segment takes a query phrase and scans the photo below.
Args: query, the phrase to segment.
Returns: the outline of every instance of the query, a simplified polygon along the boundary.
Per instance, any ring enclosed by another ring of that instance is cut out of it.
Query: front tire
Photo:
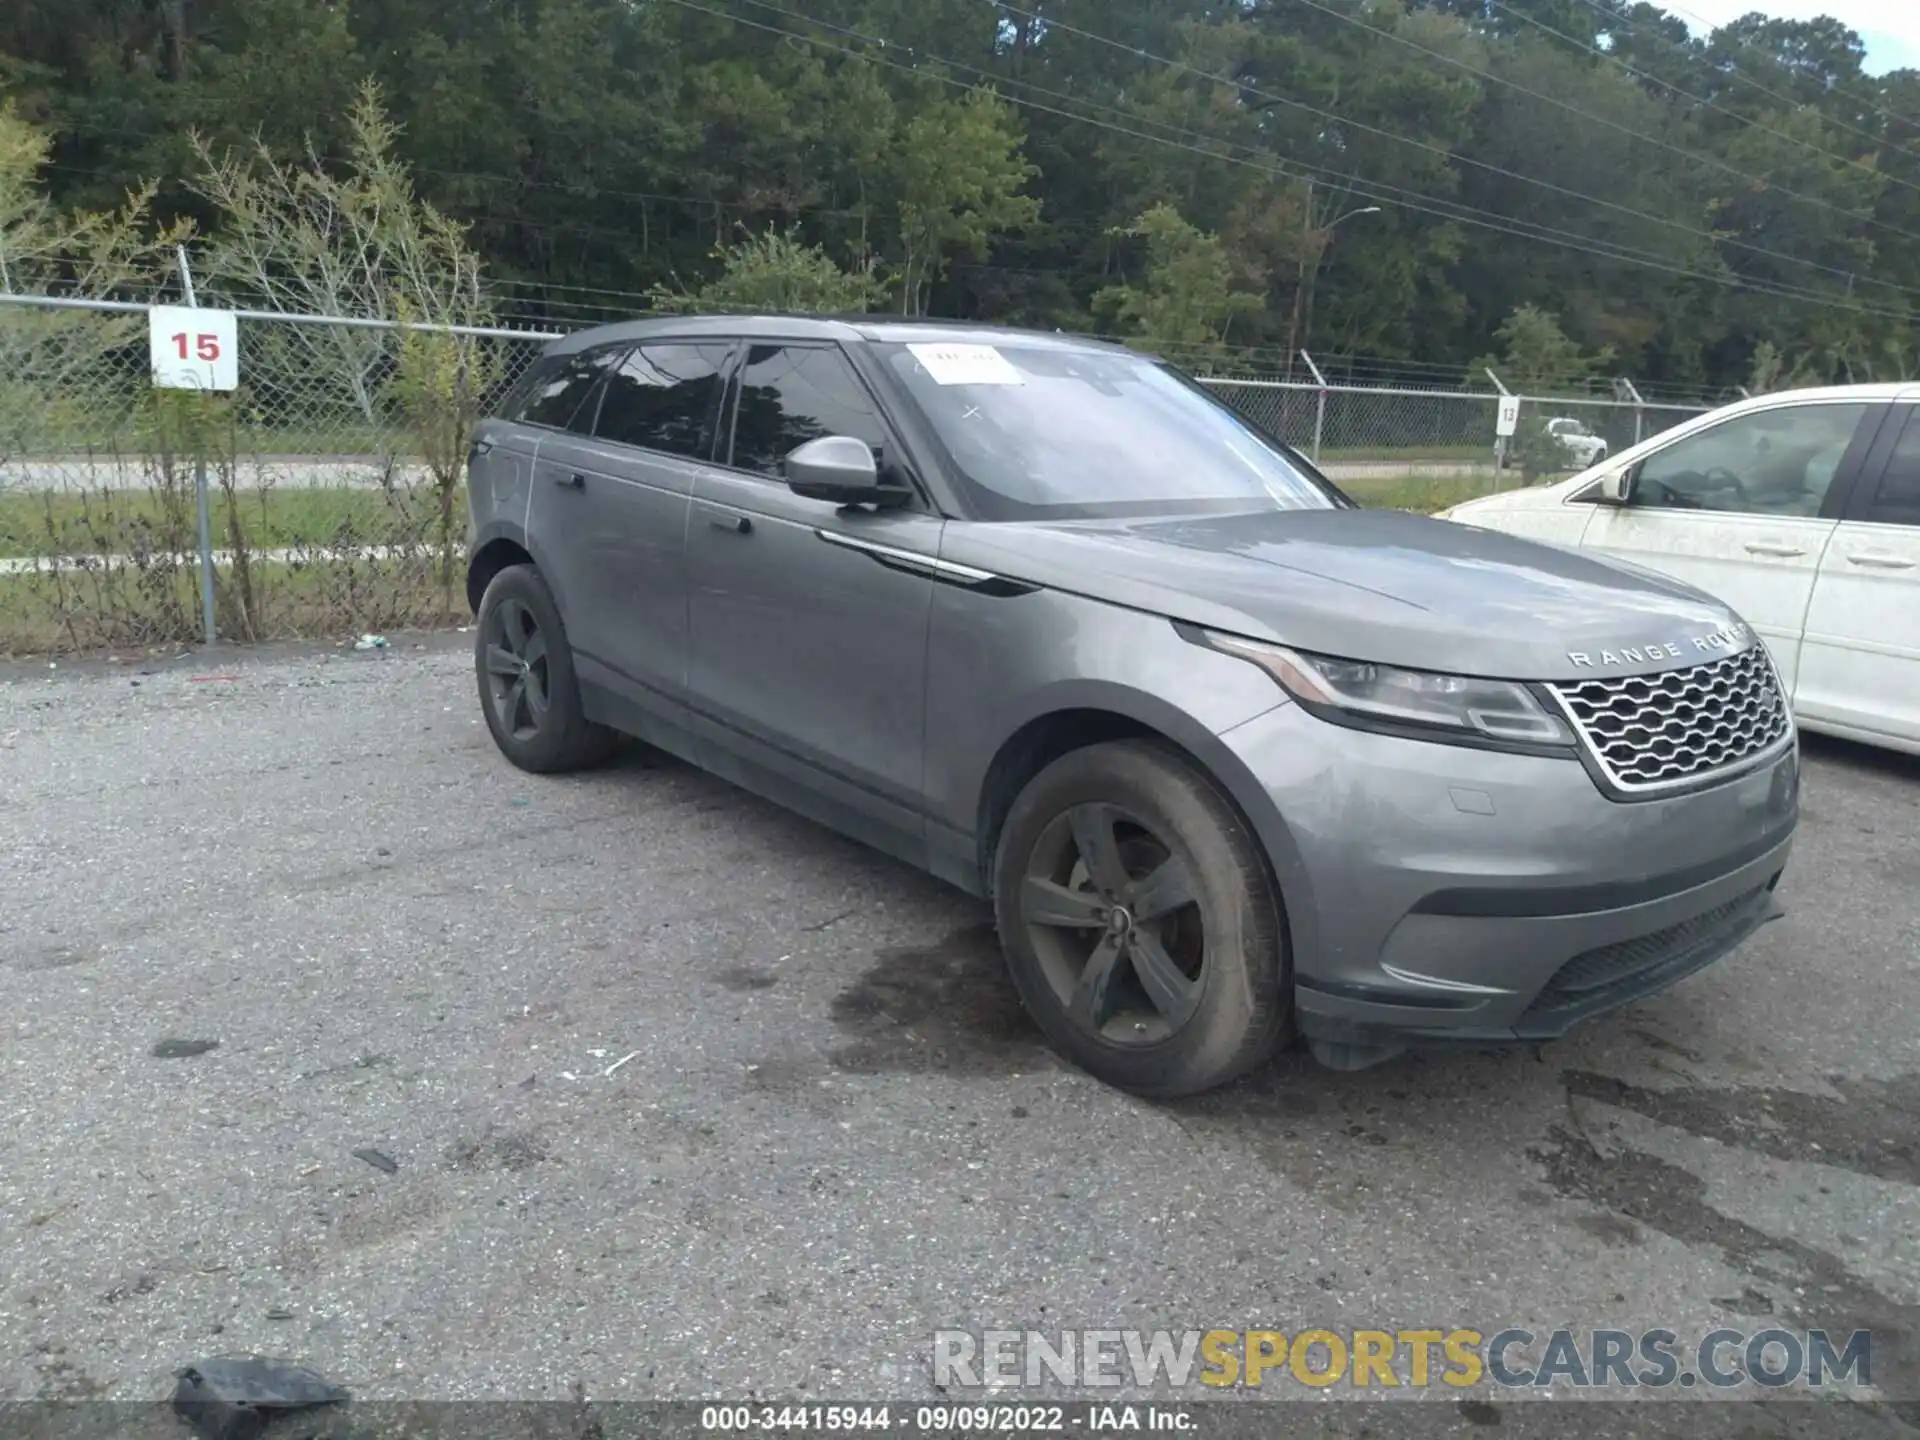
[[[1149,1098],[1170,1098],[1210,1090],[1263,1064],[1276,1053],[1285,1033],[1291,978],[1279,901],[1260,847],[1246,823],[1208,777],[1164,745],[1127,741],[1076,750],[1043,769],[1018,796],[1001,831],[994,867],[996,920],[1014,982],[1025,1005],[1055,1048],[1098,1079]]]
[[[608,760],[621,746],[620,734],[585,719],[573,660],[558,609],[544,580],[533,566],[523,564],[502,569],[487,587],[477,612],[475,662],[482,710],[497,747],[514,766],[531,773],[552,774],[588,768]]]

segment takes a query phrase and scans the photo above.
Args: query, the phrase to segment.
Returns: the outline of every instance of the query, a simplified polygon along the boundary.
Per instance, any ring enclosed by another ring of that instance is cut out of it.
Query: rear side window
[[[701,460],[710,455],[724,368],[732,350],[729,343],[647,343],[627,355],[609,374],[594,433],[600,439]]]
[[[758,344],[751,347],[740,375],[732,441],[731,464],[737,468],[777,478],[782,475],[782,459],[798,446],[830,434],[864,439],[878,454],[888,441],[884,423],[846,358],[838,349],[820,346]]]
[[[557,429],[588,429],[592,414],[582,412],[602,374],[623,352],[625,347],[603,347],[563,357],[551,371],[534,384],[527,396],[523,412],[517,418],[525,423]]]
[[[1920,407],[1909,414],[1871,504],[1863,518],[1869,521],[1920,527]]]

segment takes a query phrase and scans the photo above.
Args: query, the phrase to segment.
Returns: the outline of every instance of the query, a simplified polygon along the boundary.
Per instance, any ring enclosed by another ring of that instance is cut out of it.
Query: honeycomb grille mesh
[[[1598,678],[1549,687],[1569,715],[1581,739],[1608,778],[1623,791],[1655,790],[1698,780],[1770,750],[1790,733],[1791,721],[1764,644],[1758,643],[1744,653],[1654,675]]]

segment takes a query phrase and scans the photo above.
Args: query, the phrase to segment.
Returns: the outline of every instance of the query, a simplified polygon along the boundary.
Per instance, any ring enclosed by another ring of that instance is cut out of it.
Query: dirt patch
[[[1829,1165],[1899,1183],[1920,1184],[1920,1074],[1904,1074],[1886,1082],[1830,1077],[1836,1098],[1773,1087],[1651,1089],[1585,1071],[1568,1071],[1563,1078],[1570,1094],[1636,1112],[1657,1122],[1779,1160]]]
[[[884,951],[871,968],[832,1002],[832,1018],[851,1039],[833,1053],[832,1064],[850,1073],[949,1071],[998,1074],[1035,1067],[1046,1055],[1039,1032],[1023,1008],[1007,974],[998,940],[991,923],[960,928],[935,944]]]
[[[1777,1237],[1719,1211],[1706,1203],[1706,1185],[1699,1177],[1662,1159],[1626,1148],[1603,1154],[1584,1137],[1556,1127],[1550,1132],[1551,1146],[1531,1149],[1528,1154],[1544,1167],[1548,1183],[1564,1197],[1587,1201],[1692,1247],[1718,1249],[1728,1266],[1768,1285],[1784,1321],[1811,1329],[1825,1329],[1838,1350],[1857,1329],[1871,1331],[1873,1372],[1877,1383],[1914,1375],[1920,1360],[1920,1307],[1894,1301],[1867,1284],[1834,1255],[1797,1240]]]

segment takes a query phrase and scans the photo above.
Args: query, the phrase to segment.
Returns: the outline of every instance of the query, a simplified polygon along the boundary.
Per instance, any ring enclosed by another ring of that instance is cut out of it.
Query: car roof
[[[1732,403],[1744,407],[1761,407],[1788,401],[1842,399],[1865,401],[1895,401],[1912,396],[1917,388],[1913,382],[1881,382],[1810,387],[1767,392]]]
[[[1044,331],[961,320],[945,320],[877,315],[702,314],[649,317],[600,325],[569,334],[549,344],[549,354],[569,353],[606,344],[669,338],[739,338],[781,340],[830,340],[846,342],[1018,344],[1024,346],[1141,354],[1115,343],[1061,331]]]

